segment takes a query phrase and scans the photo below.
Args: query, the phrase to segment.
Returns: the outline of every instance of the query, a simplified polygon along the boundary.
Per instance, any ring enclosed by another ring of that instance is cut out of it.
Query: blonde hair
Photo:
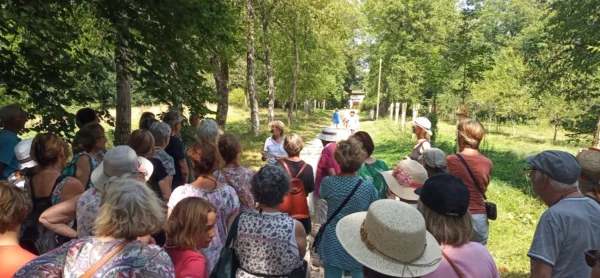
[[[358,171],[367,157],[367,152],[363,149],[361,141],[354,137],[351,137],[346,140],[340,141],[337,145],[334,155],[335,160],[337,161],[340,166],[341,171],[345,173],[352,173]]]
[[[470,242],[473,235],[473,224],[471,215],[467,210],[467,213],[460,217],[447,216],[436,212],[430,209],[419,200],[417,206],[419,210],[422,214],[425,220],[426,226],[426,230],[432,234],[440,244],[455,246],[460,246],[469,242]]]
[[[479,145],[483,138],[485,133],[485,130],[482,124],[477,121],[470,119],[464,119],[458,123],[457,127],[458,133],[458,143],[461,149],[468,147],[474,149],[478,149]]]
[[[27,199],[25,192],[14,185],[5,180],[0,180],[0,211],[3,211],[0,215],[0,234],[3,234],[11,228],[22,223],[26,219],[29,209]]]
[[[269,128],[273,128],[274,127],[280,130],[282,134],[284,133],[285,129],[285,124],[281,121],[274,121],[270,123],[269,124]]]
[[[66,158],[69,154],[68,145],[59,137],[52,133],[42,133],[35,136],[32,142],[30,150],[30,156],[36,163],[42,167],[46,167],[55,163],[59,160],[60,156],[63,152]]]
[[[167,235],[167,245],[185,249],[197,250],[199,248],[197,240],[199,235],[208,231],[207,226],[208,218],[208,214],[212,212],[216,214],[216,208],[207,200],[197,197],[189,197],[182,200],[175,206],[170,215],[165,228],[165,231]]]
[[[95,228],[98,236],[110,236],[116,238],[135,239],[138,237],[152,234],[160,230],[164,225],[166,218],[166,212],[164,204],[148,186],[141,182],[131,178],[126,178],[112,177],[107,183],[106,189],[103,195],[101,207],[95,222]]]
[[[293,133],[287,135],[286,136],[285,134],[283,147],[289,157],[295,157],[299,156],[304,146],[304,144],[301,136],[297,134]]]
[[[129,138],[127,145],[135,151],[138,156],[147,157],[154,157],[155,153],[155,143],[154,138],[150,132],[142,129],[139,129],[132,132]]]

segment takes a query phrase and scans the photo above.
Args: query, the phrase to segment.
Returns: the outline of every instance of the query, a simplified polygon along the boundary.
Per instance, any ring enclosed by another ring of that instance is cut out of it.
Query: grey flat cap
[[[535,167],[554,180],[562,183],[569,184],[575,183],[578,179],[582,170],[582,167],[579,161],[571,154],[563,151],[549,150],[551,151],[544,151],[534,156],[530,156],[525,159],[525,161]]]

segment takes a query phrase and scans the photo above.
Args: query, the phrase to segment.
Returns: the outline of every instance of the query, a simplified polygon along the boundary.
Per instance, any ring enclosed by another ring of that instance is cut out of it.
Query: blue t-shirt
[[[21,140],[16,134],[11,131],[5,130],[0,130],[0,162],[7,165],[0,174],[0,179],[7,179],[11,174],[19,169],[19,163],[15,155],[14,150],[16,146]]]

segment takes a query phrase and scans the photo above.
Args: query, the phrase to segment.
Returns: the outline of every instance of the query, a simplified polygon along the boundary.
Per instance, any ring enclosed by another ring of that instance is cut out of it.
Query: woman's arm
[[[299,221],[295,220],[295,236],[297,244],[299,249],[300,257],[303,258],[305,257],[307,246],[307,236],[303,225]]]
[[[165,202],[169,202],[168,201],[172,192],[171,191],[171,187],[173,176],[167,176],[158,182],[163,198]]]
[[[79,198],[78,197],[85,192],[85,190],[84,186],[78,179],[74,178],[67,177],[61,195],[61,199],[63,202],[71,199],[75,197]]]
[[[77,179],[84,185],[87,185],[90,177],[90,167],[91,169],[90,163],[91,165],[90,157],[86,155],[82,155],[78,160],[76,164],[76,172],[74,176]]]
[[[76,214],[77,202],[80,196],[79,195],[66,201],[60,203],[51,207],[42,213],[39,220],[45,227],[58,234],[64,236],[71,238],[77,238],[78,235],[77,232],[66,224],[70,222],[76,218]]]

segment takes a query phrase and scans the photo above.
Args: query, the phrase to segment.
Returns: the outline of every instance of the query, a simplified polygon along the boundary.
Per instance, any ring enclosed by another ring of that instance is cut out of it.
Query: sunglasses
[[[584,252],[587,265],[592,268],[596,265],[596,262],[600,261],[600,250],[591,250]]]

